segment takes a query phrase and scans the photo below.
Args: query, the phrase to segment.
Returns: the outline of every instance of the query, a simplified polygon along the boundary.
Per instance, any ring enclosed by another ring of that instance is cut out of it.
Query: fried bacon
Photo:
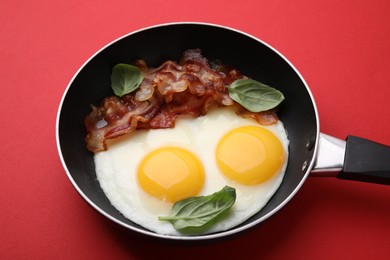
[[[270,111],[255,113],[247,110],[231,99],[225,86],[238,79],[248,78],[236,70],[223,66],[214,64],[210,65],[209,61],[201,55],[200,49],[192,49],[184,52],[179,63],[172,61],[167,61],[157,68],[148,68],[144,60],[137,60],[134,64],[140,68],[144,78],[139,88],[134,92],[121,97],[111,96],[104,99],[99,107],[92,106],[92,112],[86,116],[85,123],[88,133],[86,137],[87,147],[92,153],[107,150],[106,140],[115,138],[139,129],[148,129],[171,128],[175,126],[176,118],[180,115],[189,115],[195,117],[205,115],[211,106],[234,106],[237,114],[243,117],[252,118],[261,124],[266,125],[275,123],[278,119],[275,111]]]

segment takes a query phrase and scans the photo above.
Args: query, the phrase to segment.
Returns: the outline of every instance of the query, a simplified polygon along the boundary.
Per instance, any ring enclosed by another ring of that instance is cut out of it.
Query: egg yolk
[[[257,184],[265,181],[271,178],[280,171],[282,165],[285,160],[285,153],[282,145],[279,139],[270,131],[262,127],[254,126],[244,126],[232,130],[222,137],[217,146],[216,155],[217,165],[223,174],[230,179],[242,184],[249,185]]]
[[[137,176],[139,184],[144,191],[153,196],[164,201],[173,203],[180,200],[197,195],[201,190],[204,184],[205,175],[203,167],[199,159],[194,154],[184,148],[168,146],[170,147],[164,147],[154,150],[145,156],[138,167]]]

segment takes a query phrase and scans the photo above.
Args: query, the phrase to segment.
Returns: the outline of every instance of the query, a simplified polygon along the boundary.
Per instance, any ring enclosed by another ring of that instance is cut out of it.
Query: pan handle
[[[314,167],[311,173],[311,176],[335,176],[340,179],[353,180],[390,185],[390,147],[385,145],[381,144],[362,138],[354,136],[348,136],[346,141],[321,133],[320,132],[319,148]]]

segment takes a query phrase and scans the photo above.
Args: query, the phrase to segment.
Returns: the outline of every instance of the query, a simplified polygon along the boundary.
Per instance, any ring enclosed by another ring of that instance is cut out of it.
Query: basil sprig
[[[177,231],[184,233],[191,234],[201,233],[208,229],[209,227],[217,222],[223,214],[229,210],[235,202],[236,196],[236,192],[234,188],[226,186],[223,189],[208,196],[203,196],[193,197],[176,202],[172,208],[170,216],[160,216],[157,218],[161,221],[169,221]]]
[[[139,68],[135,66],[121,63],[114,66],[112,70],[111,79],[111,86],[114,92],[114,94],[120,97],[126,94],[130,93],[139,87],[143,80],[143,76]]]
[[[278,105],[284,100],[284,96],[280,91],[262,83],[255,80],[249,79],[240,79],[235,81],[229,86],[227,86],[230,97],[248,110],[252,112],[259,112],[268,110],[274,108]]]

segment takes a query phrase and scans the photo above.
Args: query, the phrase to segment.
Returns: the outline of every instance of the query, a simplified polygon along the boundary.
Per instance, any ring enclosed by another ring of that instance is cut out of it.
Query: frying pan
[[[95,209],[109,219],[123,227],[153,237],[177,240],[196,240],[213,239],[232,235],[259,224],[274,214],[292,199],[310,173],[325,173],[334,175],[340,178],[367,181],[389,185],[390,147],[349,135],[345,141],[320,133],[317,109],[311,92],[302,76],[286,58],[271,46],[252,36],[224,26],[200,23],[175,23],[155,26],[134,32],[117,39],[101,49],[84,64],[75,75],[67,87],[59,107],[56,125],[57,146],[62,163],[71,182],[80,195]],[[284,94],[285,99],[279,107],[278,114],[285,126],[290,141],[288,166],[281,186],[262,210],[239,226],[227,231],[207,235],[185,236],[166,236],[149,231],[127,219],[112,206],[98,183],[95,172],[93,154],[86,149],[84,139],[86,135],[84,124],[85,116],[91,111],[90,104],[99,104],[103,98],[113,94],[110,85],[111,68],[118,63],[130,63],[136,59],[143,58],[150,67],[156,67],[166,60],[178,60],[184,50],[200,47],[204,56],[210,60],[217,59],[236,68],[245,75],[278,89]]]

